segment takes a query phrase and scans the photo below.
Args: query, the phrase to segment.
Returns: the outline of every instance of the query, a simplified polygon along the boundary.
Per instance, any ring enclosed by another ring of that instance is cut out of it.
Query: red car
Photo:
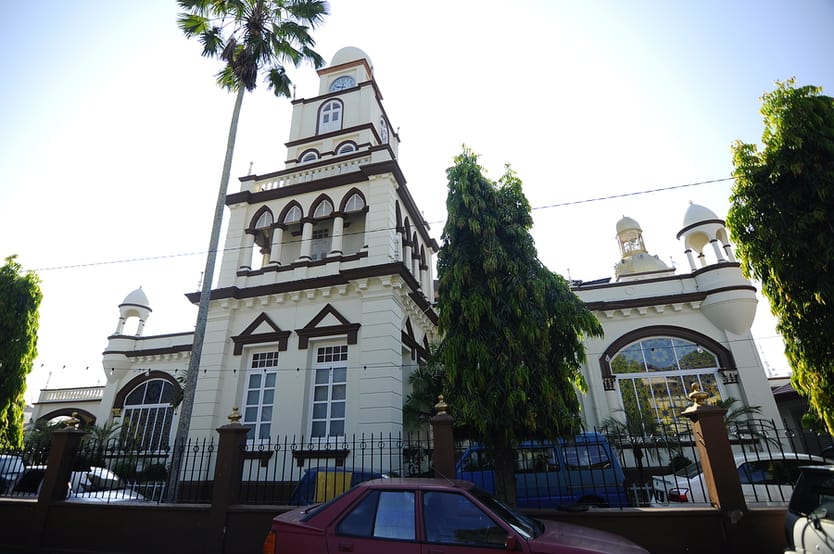
[[[646,549],[618,535],[573,524],[532,519],[503,504],[470,482],[419,478],[388,478],[363,482],[327,503],[289,511],[274,518],[271,530],[264,543],[264,554],[329,553],[350,552],[358,554],[462,554],[495,553],[498,548],[516,552],[574,554],[646,554]]]

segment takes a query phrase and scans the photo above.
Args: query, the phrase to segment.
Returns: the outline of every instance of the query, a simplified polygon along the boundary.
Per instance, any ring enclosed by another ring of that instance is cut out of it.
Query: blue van
[[[627,506],[628,502],[624,485],[625,477],[621,466],[605,436],[596,432],[580,433],[573,439],[562,439],[554,442],[540,441],[525,441],[514,449],[517,506],[521,508],[555,508],[571,505],[616,506]],[[476,445],[468,448],[457,462],[457,478],[473,482],[490,493],[495,494],[495,478],[492,454],[487,448]]]

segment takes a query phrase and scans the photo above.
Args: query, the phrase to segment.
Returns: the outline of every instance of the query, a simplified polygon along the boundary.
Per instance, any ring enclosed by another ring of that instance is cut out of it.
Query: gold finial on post
[[[438,396],[438,402],[434,406],[437,411],[436,415],[446,415],[448,407],[444,400],[444,396],[442,394]]]
[[[237,406],[236,406],[232,408],[232,413],[227,416],[231,424],[238,424],[242,417]]]
[[[81,422],[78,412],[72,412],[71,417],[66,421],[65,426],[67,428],[78,429]]]
[[[688,398],[693,401],[693,408],[705,405],[705,401],[710,397],[710,393],[700,390],[700,386],[697,382],[693,382],[691,386],[691,392],[688,394]]]

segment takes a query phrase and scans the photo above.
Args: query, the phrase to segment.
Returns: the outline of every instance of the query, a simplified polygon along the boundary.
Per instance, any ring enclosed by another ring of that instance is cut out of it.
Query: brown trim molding
[[[755,292],[756,288],[751,285],[733,286],[721,287],[702,292],[672,295],[656,296],[650,296],[626,300],[606,301],[590,302],[585,304],[587,308],[593,311],[604,311],[662,305],[690,303],[691,302],[702,302],[710,295],[723,292],[745,290]]]
[[[193,347],[192,343],[184,344],[166,347],[142,349],[126,351],[106,350],[102,354],[121,354],[128,358],[135,358],[145,356],[167,355],[191,351]]]
[[[599,363],[603,380],[606,385],[611,384],[612,388],[607,390],[613,390],[613,384],[617,376],[611,371],[610,360],[625,346],[642,339],[654,337],[665,336],[684,339],[703,346],[718,356],[719,364],[719,369],[731,369],[736,367],[733,356],[728,349],[712,338],[687,328],[672,326],[659,325],[655,326],[649,326],[634,330],[619,337],[609,345],[599,358]]]
[[[295,330],[299,338],[298,346],[299,350],[307,350],[310,338],[327,336],[346,335],[348,345],[356,344],[358,340],[358,331],[361,326],[359,323],[351,323],[336,309],[331,304],[327,304],[304,328]],[[329,314],[337,318],[342,325],[336,325],[317,327]]]
[[[64,407],[52,411],[40,416],[37,421],[48,421],[54,418],[62,416],[78,417],[85,425],[94,424],[98,418],[92,413],[83,409],[75,407]]]
[[[725,221],[720,219],[710,219],[696,222],[685,227],[678,232],[676,236],[677,239],[680,239],[682,235],[691,229],[707,224],[718,224],[722,226],[725,226]]]
[[[419,291],[419,285],[414,277],[401,262],[391,262],[393,263],[342,270],[337,274],[282,283],[275,283],[253,287],[241,288],[234,286],[211,290],[211,300],[251,298],[273,294],[296,292],[323,287],[343,285],[349,284],[353,280],[396,275],[402,278],[412,291],[409,295],[426,315],[436,321],[437,315],[428,301]],[[201,292],[192,292],[185,295],[192,303],[199,303]]]
[[[257,317],[238,335],[230,337],[233,341],[235,345],[232,353],[237,356],[242,355],[243,347],[247,345],[270,343],[278,342],[278,351],[287,351],[288,339],[291,333],[290,331],[282,331],[279,326],[272,321],[267,314],[263,312]],[[271,328],[272,332],[254,334],[253,332],[262,324],[265,324]]]
[[[142,374],[132,379],[122,387],[118,391],[115,396],[112,408],[123,408],[126,396],[138,386],[143,383],[150,380],[159,379],[165,380],[175,386],[177,390],[182,390],[181,384],[171,375],[165,371],[152,370],[147,376]]]

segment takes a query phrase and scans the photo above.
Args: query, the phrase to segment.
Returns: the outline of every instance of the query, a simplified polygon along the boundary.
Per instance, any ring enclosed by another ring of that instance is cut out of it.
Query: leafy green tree
[[[586,390],[580,368],[585,356],[582,337],[602,335],[600,323],[571,290],[565,279],[541,265],[530,231],[533,223],[529,203],[522,191],[522,182],[509,167],[497,183],[485,177],[474,153],[465,147],[448,171],[447,221],[442,234],[443,245],[438,256],[439,294],[439,326],[443,337],[440,352],[451,413],[476,434],[476,439],[495,451],[496,493],[509,502],[515,503],[513,446],[522,440],[572,435],[581,427],[580,408],[576,388]]]
[[[411,387],[411,393],[407,395],[406,399],[403,405],[403,423],[407,431],[415,431],[426,427],[434,413],[434,408],[442,391],[443,383],[443,369],[438,357],[434,356],[427,362],[419,365],[417,369],[409,376],[409,383]]]
[[[218,85],[236,94],[217,200],[200,297],[192,351],[184,391],[175,444],[183,444],[188,434],[206,326],[212,282],[238,124],[244,93],[256,89],[260,72],[265,71],[267,86],[279,97],[291,97],[291,83],[284,65],[289,62],[296,66],[307,60],[317,68],[325,62],[313,49],[316,43],[309,32],[323,21],[329,10],[327,2],[320,0],[176,0],[182,11],[178,16],[178,25],[187,38],[197,37],[203,48],[202,55],[206,57],[219,58],[223,65],[217,76]]]
[[[764,117],[763,150],[739,141],[734,144],[734,184],[727,224],[738,245],[737,250],[745,275],[761,282],[762,290],[778,320],[777,328],[785,342],[785,353],[793,369],[792,382],[797,390],[809,399],[809,415],[834,434],[834,282],[831,278],[834,267],[834,120],[834,98],[822,95],[822,88],[814,86],[796,87],[794,79],[776,83],[776,89],[763,95],[761,112]]]
[[[39,277],[33,272],[23,272],[20,264],[16,262],[16,256],[10,256],[5,259],[5,265],[0,268],[0,447],[21,448],[23,443],[23,412],[25,407],[24,394],[26,386],[26,378],[31,371],[33,362],[37,355],[37,334],[39,322],[38,310],[42,299]]]

